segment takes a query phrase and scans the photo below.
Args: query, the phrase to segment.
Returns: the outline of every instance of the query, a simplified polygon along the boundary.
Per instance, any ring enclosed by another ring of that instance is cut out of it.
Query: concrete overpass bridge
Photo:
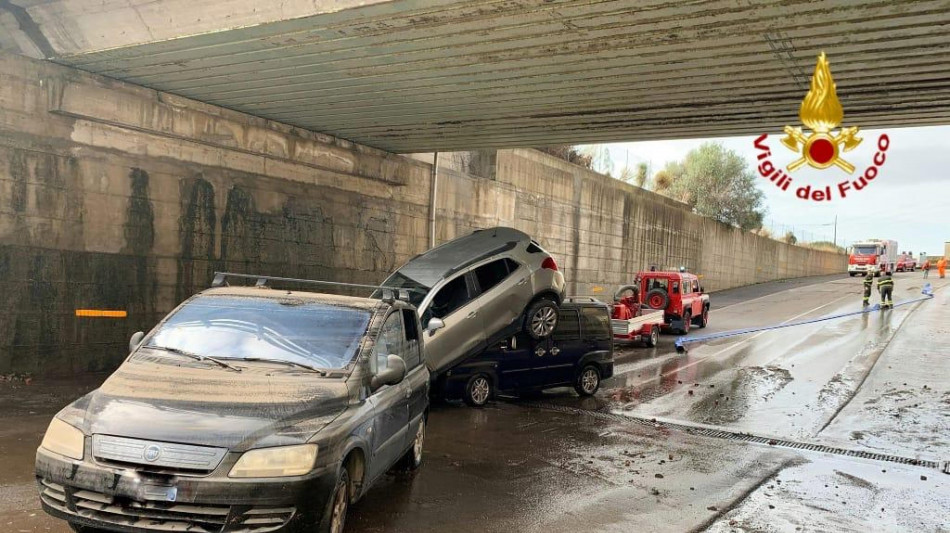
[[[950,3],[939,1],[851,1],[683,2],[676,0],[621,1],[503,0],[287,1],[283,2],[166,0],[0,0],[0,46],[29,55],[394,152],[442,151],[490,147],[755,134],[794,123],[818,52],[827,51],[848,122],[866,128],[948,123],[950,119]]]

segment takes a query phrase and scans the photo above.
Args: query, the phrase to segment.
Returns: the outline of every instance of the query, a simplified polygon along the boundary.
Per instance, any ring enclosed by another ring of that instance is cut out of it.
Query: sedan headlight
[[[317,456],[318,446],[314,444],[298,445],[258,449],[245,452],[230,471],[229,477],[237,478],[280,477],[304,475],[312,470]]]
[[[81,430],[74,427],[59,419],[54,418],[51,422],[44,436],[41,446],[42,448],[67,457],[79,460],[83,459],[84,443],[84,435]]]

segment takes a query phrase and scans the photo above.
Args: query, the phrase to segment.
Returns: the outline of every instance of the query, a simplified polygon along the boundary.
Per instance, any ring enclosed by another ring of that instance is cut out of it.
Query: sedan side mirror
[[[132,335],[129,344],[129,351],[130,353],[134,351],[142,341],[146,333],[139,331]]]
[[[444,323],[441,319],[437,318],[431,318],[428,323],[426,328],[430,336],[434,335],[436,331],[445,327]]]
[[[405,363],[402,358],[394,354],[387,355],[387,367],[371,378],[371,387],[374,391],[385,385],[394,385],[399,383],[405,378],[407,371]]]

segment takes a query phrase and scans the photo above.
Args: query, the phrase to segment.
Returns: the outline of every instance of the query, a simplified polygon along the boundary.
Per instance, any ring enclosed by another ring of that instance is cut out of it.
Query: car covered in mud
[[[130,355],[102,386],[64,408],[53,419],[36,454],[35,470],[43,509],[79,531],[174,531],[207,532],[342,531],[349,505],[370,489],[374,481],[398,464],[410,470],[420,466],[428,406],[429,373],[423,361],[423,341],[415,308],[393,291],[384,291],[382,300],[303,291],[270,289],[265,284],[282,278],[259,278],[257,287],[231,287],[219,273],[212,288],[187,299],[147,334],[136,332],[130,343]]]
[[[430,370],[436,376],[465,358],[481,351],[494,341],[521,331],[537,340],[549,337],[557,325],[558,307],[564,298],[565,280],[553,257],[525,233],[511,228],[497,227],[477,231],[445,243],[413,258],[383,282],[383,286],[404,288],[409,291],[410,301],[417,307],[423,327],[426,331],[426,359]]]

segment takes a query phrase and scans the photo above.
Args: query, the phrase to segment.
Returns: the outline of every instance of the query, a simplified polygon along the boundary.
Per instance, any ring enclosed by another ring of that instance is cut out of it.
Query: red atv
[[[664,271],[638,272],[640,292],[645,309],[664,310],[664,329],[686,335],[692,325],[703,329],[707,325],[710,305],[709,295],[705,294],[697,276],[686,272]]]

